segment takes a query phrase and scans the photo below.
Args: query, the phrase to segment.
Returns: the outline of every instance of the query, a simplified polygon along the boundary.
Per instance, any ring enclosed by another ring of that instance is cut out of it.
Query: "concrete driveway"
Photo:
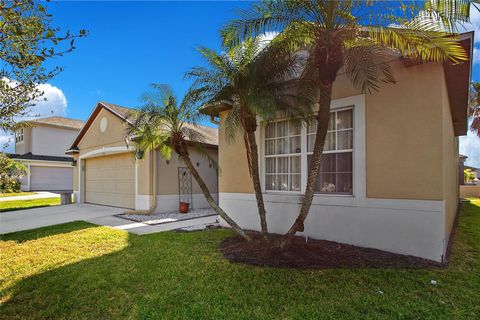
[[[118,214],[123,213],[126,209],[81,203],[77,204],[54,206],[6,212],[0,212],[0,234],[4,234],[14,232],[32,229],[75,221],[83,220],[94,224],[112,227],[120,230],[124,230],[138,235],[154,233],[189,227],[211,225],[217,222],[217,216],[209,216],[157,225],[149,225],[124,219],[114,216]]]
[[[0,234],[2,234],[19,231],[31,229],[74,221],[83,220],[88,220],[100,217],[110,216],[121,213],[126,209],[87,204],[71,204],[73,205],[54,206],[6,212],[0,213]]]

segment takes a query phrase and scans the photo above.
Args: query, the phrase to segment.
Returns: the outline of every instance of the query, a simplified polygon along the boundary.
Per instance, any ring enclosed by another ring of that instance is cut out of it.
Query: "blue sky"
[[[35,111],[39,114],[46,115],[52,113],[85,120],[98,100],[102,100],[121,105],[133,107],[141,105],[140,96],[152,82],[169,83],[180,96],[189,85],[182,78],[187,69],[202,63],[195,49],[199,44],[219,50],[219,29],[229,20],[234,17],[236,9],[249,6],[249,1],[173,2],[151,1],[147,2],[89,1],[82,2],[64,1],[48,3],[49,12],[53,14],[54,24],[64,30],[76,31],[83,28],[89,31],[88,37],[76,40],[76,51],[57,59],[53,62],[64,67],[64,71],[43,88],[49,101],[46,105],[38,106]],[[471,135],[462,139],[461,151],[470,157],[468,163],[480,167],[480,140]],[[480,13],[475,13],[472,17],[473,27],[477,30],[476,41],[476,61],[473,72],[473,79],[480,81]]]
[[[49,4],[59,27],[75,30],[84,28],[90,31],[89,37],[77,40],[77,50],[57,61],[66,68],[63,73],[50,82],[63,91],[68,101],[68,116],[82,119],[86,118],[97,100],[102,100],[127,106],[139,106],[141,93],[148,89],[148,85],[153,82],[170,83],[179,95],[185,91],[188,85],[183,79],[184,72],[201,62],[195,48],[199,45],[219,49],[219,27],[234,16],[234,9],[242,4],[235,2],[98,2],[62,2]]]

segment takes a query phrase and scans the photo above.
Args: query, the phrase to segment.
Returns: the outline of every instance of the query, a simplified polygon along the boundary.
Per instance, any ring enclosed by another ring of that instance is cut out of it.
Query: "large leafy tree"
[[[81,30],[75,34],[64,32],[52,25],[52,17],[48,12],[44,3],[31,0],[0,0],[0,129],[6,130],[14,127],[16,117],[24,115],[28,112],[30,107],[37,101],[42,98],[43,92],[38,89],[38,84],[45,83],[61,71],[61,67],[46,68],[47,61],[71,51],[74,49],[74,38],[86,35],[86,30]]]
[[[205,157],[209,157],[208,153],[202,148],[202,142],[206,141],[206,137],[201,132],[198,127],[199,122],[203,117],[198,110],[199,95],[194,91],[189,91],[182,101],[178,102],[170,87],[162,84],[152,84],[154,90],[144,95],[145,104],[140,108],[131,112],[127,123],[126,136],[133,141],[137,149],[137,157],[142,157],[145,153],[157,150],[165,159],[169,160],[173,151],[181,158],[198,184],[211,208],[225,220],[232,228],[236,232],[246,240],[250,240],[249,236],[222,210],[214,200],[207,186],[190,159],[189,146],[193,147]],[[214,159],[209,160],[214,164]]]
[[[317,127],[313,153],[310,164],[306,188],[299,215],[287,233],[288,237],[304,229],[304,222],[308,214],[314,194],[330,116],[330,106],[332,98],[332,87],[340,70],[344,69],[347,76],[353,84],[364,92],[370,93],[380,89],[381,83],[395,83],[393,70],[389,62],[393,52],[418,61],[433,61],[458,63],[467,59],[467,54],[450,31],[458,15],[463,19],[468,19],[469,4],[460,4],[456,10],[450,2],[440,1],[436,4],[428,2],[425,6],[419,7],[417,3],[402,6],[372,1],[265,0],[239,12],[239,17],[228,24],[222,32],[225,45],[229,46],[236,45],[244,39],[271,31],[281,32],[272,43],[294,51],[305,50],[309,53],[303,75],[316,81],[318,88],[318,112],[315,116]],[[422,14],[418,15],[420,9],[424,10]]]
[[[469,117],[471,117],[472,121],[470,128],[471,131],[477,134],[477,135],[480,139],[480,83],[478,82],[473,82],[471,86],[471,96],[469,106]]]
[[[258,149],[255,134],[257,130],[257,118],[268,121],[274,118],[277,113],[281,113],[286,116],[294,116],[305,117],[310,111],[312,88],[309,82],[298,78],[298,73],[304,59],[303,55],[292,55],[281,47],[270,47],[267,37],[248,38],[240,44],[221,53],[205,48],[200,48],[199,51],[206,62],[207,66],[194,68],[187,73],[187,77],[194,79],[193,87],[198,91],[206,102],[204,108],[208,109],[220,105],[227,105],[231,110],[226,117],[222,120],[228,142],[232,142],[239,132],[243,135],[248,165],[257,202],[261,228],[263,234],[268,233],[266,213],[260,181]]]

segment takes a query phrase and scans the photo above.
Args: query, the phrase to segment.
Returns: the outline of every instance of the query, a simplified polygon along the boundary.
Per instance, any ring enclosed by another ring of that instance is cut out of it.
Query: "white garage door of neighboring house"
[[[87,158],[85,168],[85,202],[94,204],[98,204],[126,208],[134,208],[135,204],[135,177],[134,160],[132,154],[122,154],[88,159]]]
[[[30,165],[30,188],[32,191],[65,190],[73,190],[73,167],[56,167],[40,166],[36,166]]]

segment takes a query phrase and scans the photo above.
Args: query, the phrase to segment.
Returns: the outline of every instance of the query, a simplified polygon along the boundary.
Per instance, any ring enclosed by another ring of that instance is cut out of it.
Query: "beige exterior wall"
[[[354,196],[341,196],[319,195],[314,197],[304,232],[299,235],[319,239],[324,239],[421,257],[443,262],[456,212],[458,198],[457,169],[458,141],[454,133],[443,69],[441,65],[432,63],[406,67],[398,61],[393,65],[397,83],[383,85],[379,93],[360,95],[346,80],[344,75],[339,77],[333,89],[333,107],[355,105],[354,118],[355,133],[354,150]],[[226,144],[224,130],[220,130],[219,159],[223,173],[220,177],[220,204],[242,228],[260,230],[258,215],[247,167],[242,139],[237,139],[234,144]],[[264,196],[269,232],[284,234],[292,224],[299,211],[302,199],[301,194],[284,192],[266,192]],[[225,119],[225,112],[220,118]]]
[[[371,198],[437,200],[443,199],[442,156],[443,151],[442,140],[442,92],[444,79],[442,66],[435,64],[426,64],[409,67],[403,67],[397,63],[395,70],[396,84],[384,86],[378,93],[366,96],[366,139],[367,161],[367,196]]]
[[[138,194],[143,195],[152,195],[152,197],[154,193],[153,186],[153,181],[152,176],[155,169],[153,165],[154,157],[153,152],[148,152],[150,153],[145,154],[144,158],[140,160],[137,160],[137,178],[139,182],[138,185]]]
[[[182,160],[180,160],[177,154],[173,153],[168,164],[165,159],[161,157],[157,151],[158,175],[158,187],[157,194],[162,195],[178,195],[178,167],[186,167]],[[218,191],[218,179],[216,170],[214,165],[210,166],[210,161],[193,148],[189,148],[190,156],[193,164],[196,168],[212,194],[216,194]],[[202,192],[196,181],[192,178],[192,194],[200,194]],[[209,149],[205,149],[211,158],[218,163],[218,154],[217,150]]]
[[[219,131],[219,148],[218,155],[220,171],[219,174],[219,192],[246,193],[253,193],[253,186],[248,167],[243,139],[241,133],[237,133],[237,136],[234,142],[227,142],[225,135],[224,128],[220,124]],[[227,112],[220,113],[220,121],[226,117]]]
[[[379,92],[366,95],[365,125],[366,139],[366,189],[368,198],[434,200],[444,200],[448,193],[452,198],[453,186],[457,185],[450,181],[453,170],[452,160],[455,156],[454,138],[442,65],[433,63],[407,67],[398,61],[393,65],[397,84],[383,85]],[[219,130],[219,162],[222,171],[219,178],[221,192],[252,193],[253,189],[246,162],[243,141],[240,136],[233,144],[226,143],[223,128]],[[337,99],[360,94],[342,74],[337,80],[333,89],[333,99]],[[227,116],[225,112],[220,115],[221,119]],[[448,162],[442,163],[444,157]]]
[[[76,161],[76,166],[72,167],[74,168],[73,173],[73,191],[78,191],[79,189],[79,169],[80,163],[78,154],[73,156],[75,163]]]
[[[14,139],[15,145],[15,153],[18,154],[26,154],[24,153],[32,152],[32,127],[26,127],[28,128],[24,128],[24,142],[16,143]]]
[[[32,128],[32,141],[31,139],[32,147],[32,153],[38,155],[42,155],[61,156],[66,157],[65,152],[71,145],[71,144],[77,135],[80,130],[76,130],[45,125],[40,125]]]
[[[443,168],[442,172],[443,180],[443,195],[445,210],[445,236],[448,241],[456,216],[459,200],[458,169],[459,154],[458,139],[455,135],[451,115],[447,89],[444,81],[443,83],[442,90],[442,140],[443,148],[442,161]]]
[[[80,154],[84,154],[91,151],[99,149],[103,147],[126,146],[125,141],[125,122],[107,110],[102,109],[94,120],[78,146],[80,150]],[[101,118],[106,118],[107,122],[107,127],[105,132],[101,132],[100,127]]]
[[[36,125],[38,126],[24,128],[24,139],[23,143],[15,143],[15,153],[20,154],[24,154],[30,152],[36,155],[60,156],[65,157],[65,152],[70,146],[79,131],[77,130],[46,125]]]

